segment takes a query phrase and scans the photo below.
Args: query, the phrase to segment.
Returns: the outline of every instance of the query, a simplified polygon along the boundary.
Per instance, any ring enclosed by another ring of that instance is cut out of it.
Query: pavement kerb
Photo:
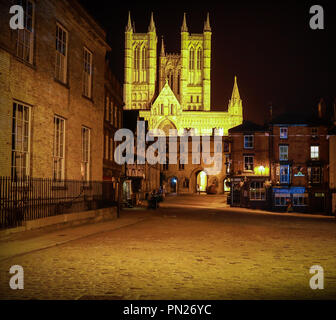
[[[94,224],[83,225],[73,228],[60,229],[56,231],[46,235],[39,237],[35,237],[25,241],[31,242],[31,246],[36,248],[23,248],[25,247],[18,248],[22,240],[16,240],[7,242],[4,240],[0,242],[0,262],[13,258],[27,254],[43,250],[57,246],[62,245],[75,240],[82,239],[95,235],[99,233],[101,234],[133,225],[144,221],[149,219],[151,217],[147,217],[143,218],[125,219],[129,221],[126,221],[117,219],[112,221],[107,221]],[[38,242],[43,238],[58,237],[60,232],[64,233],[68,232],[69,234],[66,240],[64,237],[62,241],[56,240],[49,240],[51,243],[43,245],[43,244],[38,245]],[[10,254],[6,254],[4,249],[11,252]],[[76,235],[78,233],[79,229],[83,229],[83,231]],[[16,253],[10,249],[16,248]],[[84,229],[92,229],[86,231]]]
[[[259,214],[279,216],[296,217],[303,218],[307,218],[330,219],[335,219],[335,216],[334,216],[319,214],[295,213],[295,212],[290,213],[286,212],[275,212],[263,210],[253,209],[238,207],[221,207],[217,205],[215,206],[204,205],[204,206],[200,205],[182,204],[175,204],[171,205],[167,204],[163,204],[160,208],[198,208],[200,209],[205,208],[213,210],[224,211],[228,211],[232,212],[237,211],[244,212],[252,214]]]

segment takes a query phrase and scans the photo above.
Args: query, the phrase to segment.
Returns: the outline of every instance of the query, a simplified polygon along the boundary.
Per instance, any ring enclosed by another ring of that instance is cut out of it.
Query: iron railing
[[[87,182],[72,180],[68,180],[56,181],[51,179],[41,178],[32,178],[14,179],[10,177],[0,177],[0,229],[21,226],[24,221],[31,220],[68,213],[97,209],[113,206],[117,206],[117,186],[111,182],[107,181],[91,181]]]

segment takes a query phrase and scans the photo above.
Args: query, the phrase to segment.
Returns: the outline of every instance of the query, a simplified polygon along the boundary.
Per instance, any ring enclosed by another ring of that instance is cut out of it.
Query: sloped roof
[[[263,125],[260,125],[250,121],[244,120],[242,124],[232,128],[228,130],[229,133],[238,132],[263,132],[268,131],[267,127]]]

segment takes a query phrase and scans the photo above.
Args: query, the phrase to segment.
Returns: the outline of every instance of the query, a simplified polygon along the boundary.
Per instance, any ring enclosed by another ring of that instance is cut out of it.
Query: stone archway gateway
[[[198,171],[200,172],[196,173],[196,191],[198,191],[197,188],[197,184],[199,187],[199,191],[202,192],[206,192],[207,189],[208,179],[207,175],[205,171]]]

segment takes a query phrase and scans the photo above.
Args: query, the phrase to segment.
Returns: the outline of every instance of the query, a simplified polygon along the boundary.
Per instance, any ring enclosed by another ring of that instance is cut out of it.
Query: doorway
[[[196,185],[196,191],[198,191],[197,188],[197,184],[199,187],[199,191],[202,192],[206,192],[207,186],[207,173],[206,175],[205,171],[201,171],[197,174]]]
[[[170,180],[170,187],[171,193],[177,193],[177,184],[178,180],[177,177],[172,177]]]

